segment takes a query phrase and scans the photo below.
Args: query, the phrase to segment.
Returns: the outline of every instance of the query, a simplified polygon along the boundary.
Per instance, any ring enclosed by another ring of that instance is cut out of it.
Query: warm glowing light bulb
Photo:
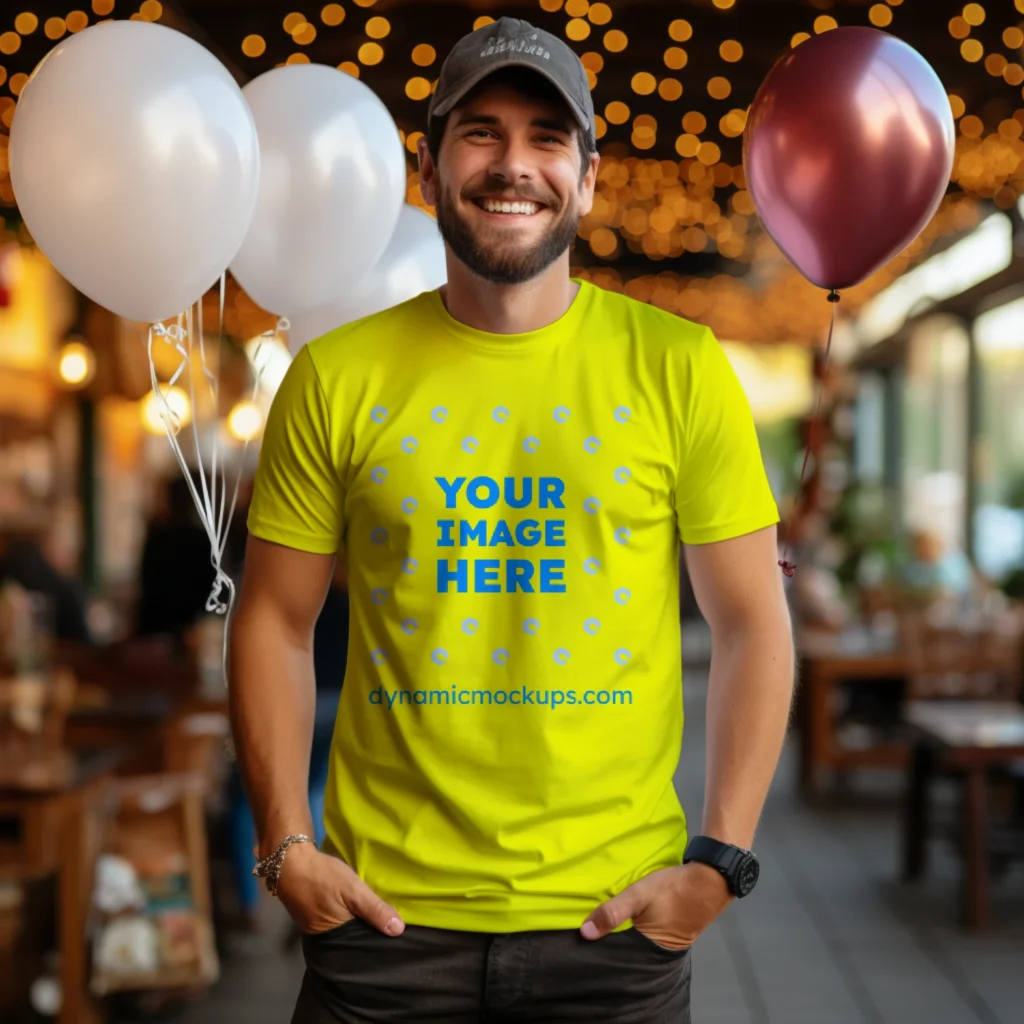
[[[192,412],[190,398],[181,387],[163,385],[159,396],[152,391],[141,400],[140,410],[143,426],[148,432],[159,435],[187,426],[191,422]]]
[[[86,344],[76,341],[71,341],[64,345],[60,352],[58,371],[62,382],[66,385],[73,388],[83,387],[91,381],[95,372],[95,358],[93,352]]]
[[[260,433],[263,427],[264,420],[262,412],[258,405],[249,400],[242,400],[233,407],[227,418],[227,427],[230,434],[237,440],[245,442],[255,439]]]

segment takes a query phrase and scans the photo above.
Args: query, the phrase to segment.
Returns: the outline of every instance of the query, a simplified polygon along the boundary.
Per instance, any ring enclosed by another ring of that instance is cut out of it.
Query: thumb
[[[641,883],[634,883],[617,895],[598,906],[581,926],[581,933],[585,939],[597,939],[605,936],[624,922],[640,912],[647,903]]]
[[[395,936],[399,935],[404,931],[405,925],[395,908],[382,899],[364,882],[356,876],[349,891],[345,895],[345,902],[353,914],[363,919],[380,931],[388,935]]]

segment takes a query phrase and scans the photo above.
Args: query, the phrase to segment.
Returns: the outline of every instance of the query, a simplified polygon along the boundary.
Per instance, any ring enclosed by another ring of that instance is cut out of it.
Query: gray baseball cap
[[[428,122],[434,117],[447,115],[471,89],[490,74],[507,67],[524,67],[535,71],[547,79],[565,100],[574,116],[591,140],[596,138],[595,114],[586,70],[575,52],[561,39],[520,19],[503,17],[466,35],[456,43],[443,64],[437,86],[428,108]]]

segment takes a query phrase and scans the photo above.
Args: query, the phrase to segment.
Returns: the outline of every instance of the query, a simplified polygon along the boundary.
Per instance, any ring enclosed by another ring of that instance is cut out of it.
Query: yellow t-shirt
[[[346,552],[351,615],[348,663],[334,737],[325,807],[326,844],[412,924],[477,931],[577,928],[597,904],[651,871],[680,863],[686,842],[686,821],[673,787],[683,725],[679,612],[679,541],[698,545],[743,535],[778,522],[748,403],[711,330],[583,282],[567,313],[547,328],[516,335],[489,335],[453,320],[436,291],[332,332],[302,348],[289,370],[268,417],[248,525],[257,537],[311,553]]]

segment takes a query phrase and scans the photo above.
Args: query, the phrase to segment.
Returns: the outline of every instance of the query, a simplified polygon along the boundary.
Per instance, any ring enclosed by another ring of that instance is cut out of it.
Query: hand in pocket
[[[278,881],[278,896],[303,933],[313,935],[332,930],[348,922],[354,917],[359,917],[384,934],[392,936],[401,934],[405,926],[397,911],[374,893],[345,862],[336,857],[323,853],[310,844],[297,844],[288,850]]]

